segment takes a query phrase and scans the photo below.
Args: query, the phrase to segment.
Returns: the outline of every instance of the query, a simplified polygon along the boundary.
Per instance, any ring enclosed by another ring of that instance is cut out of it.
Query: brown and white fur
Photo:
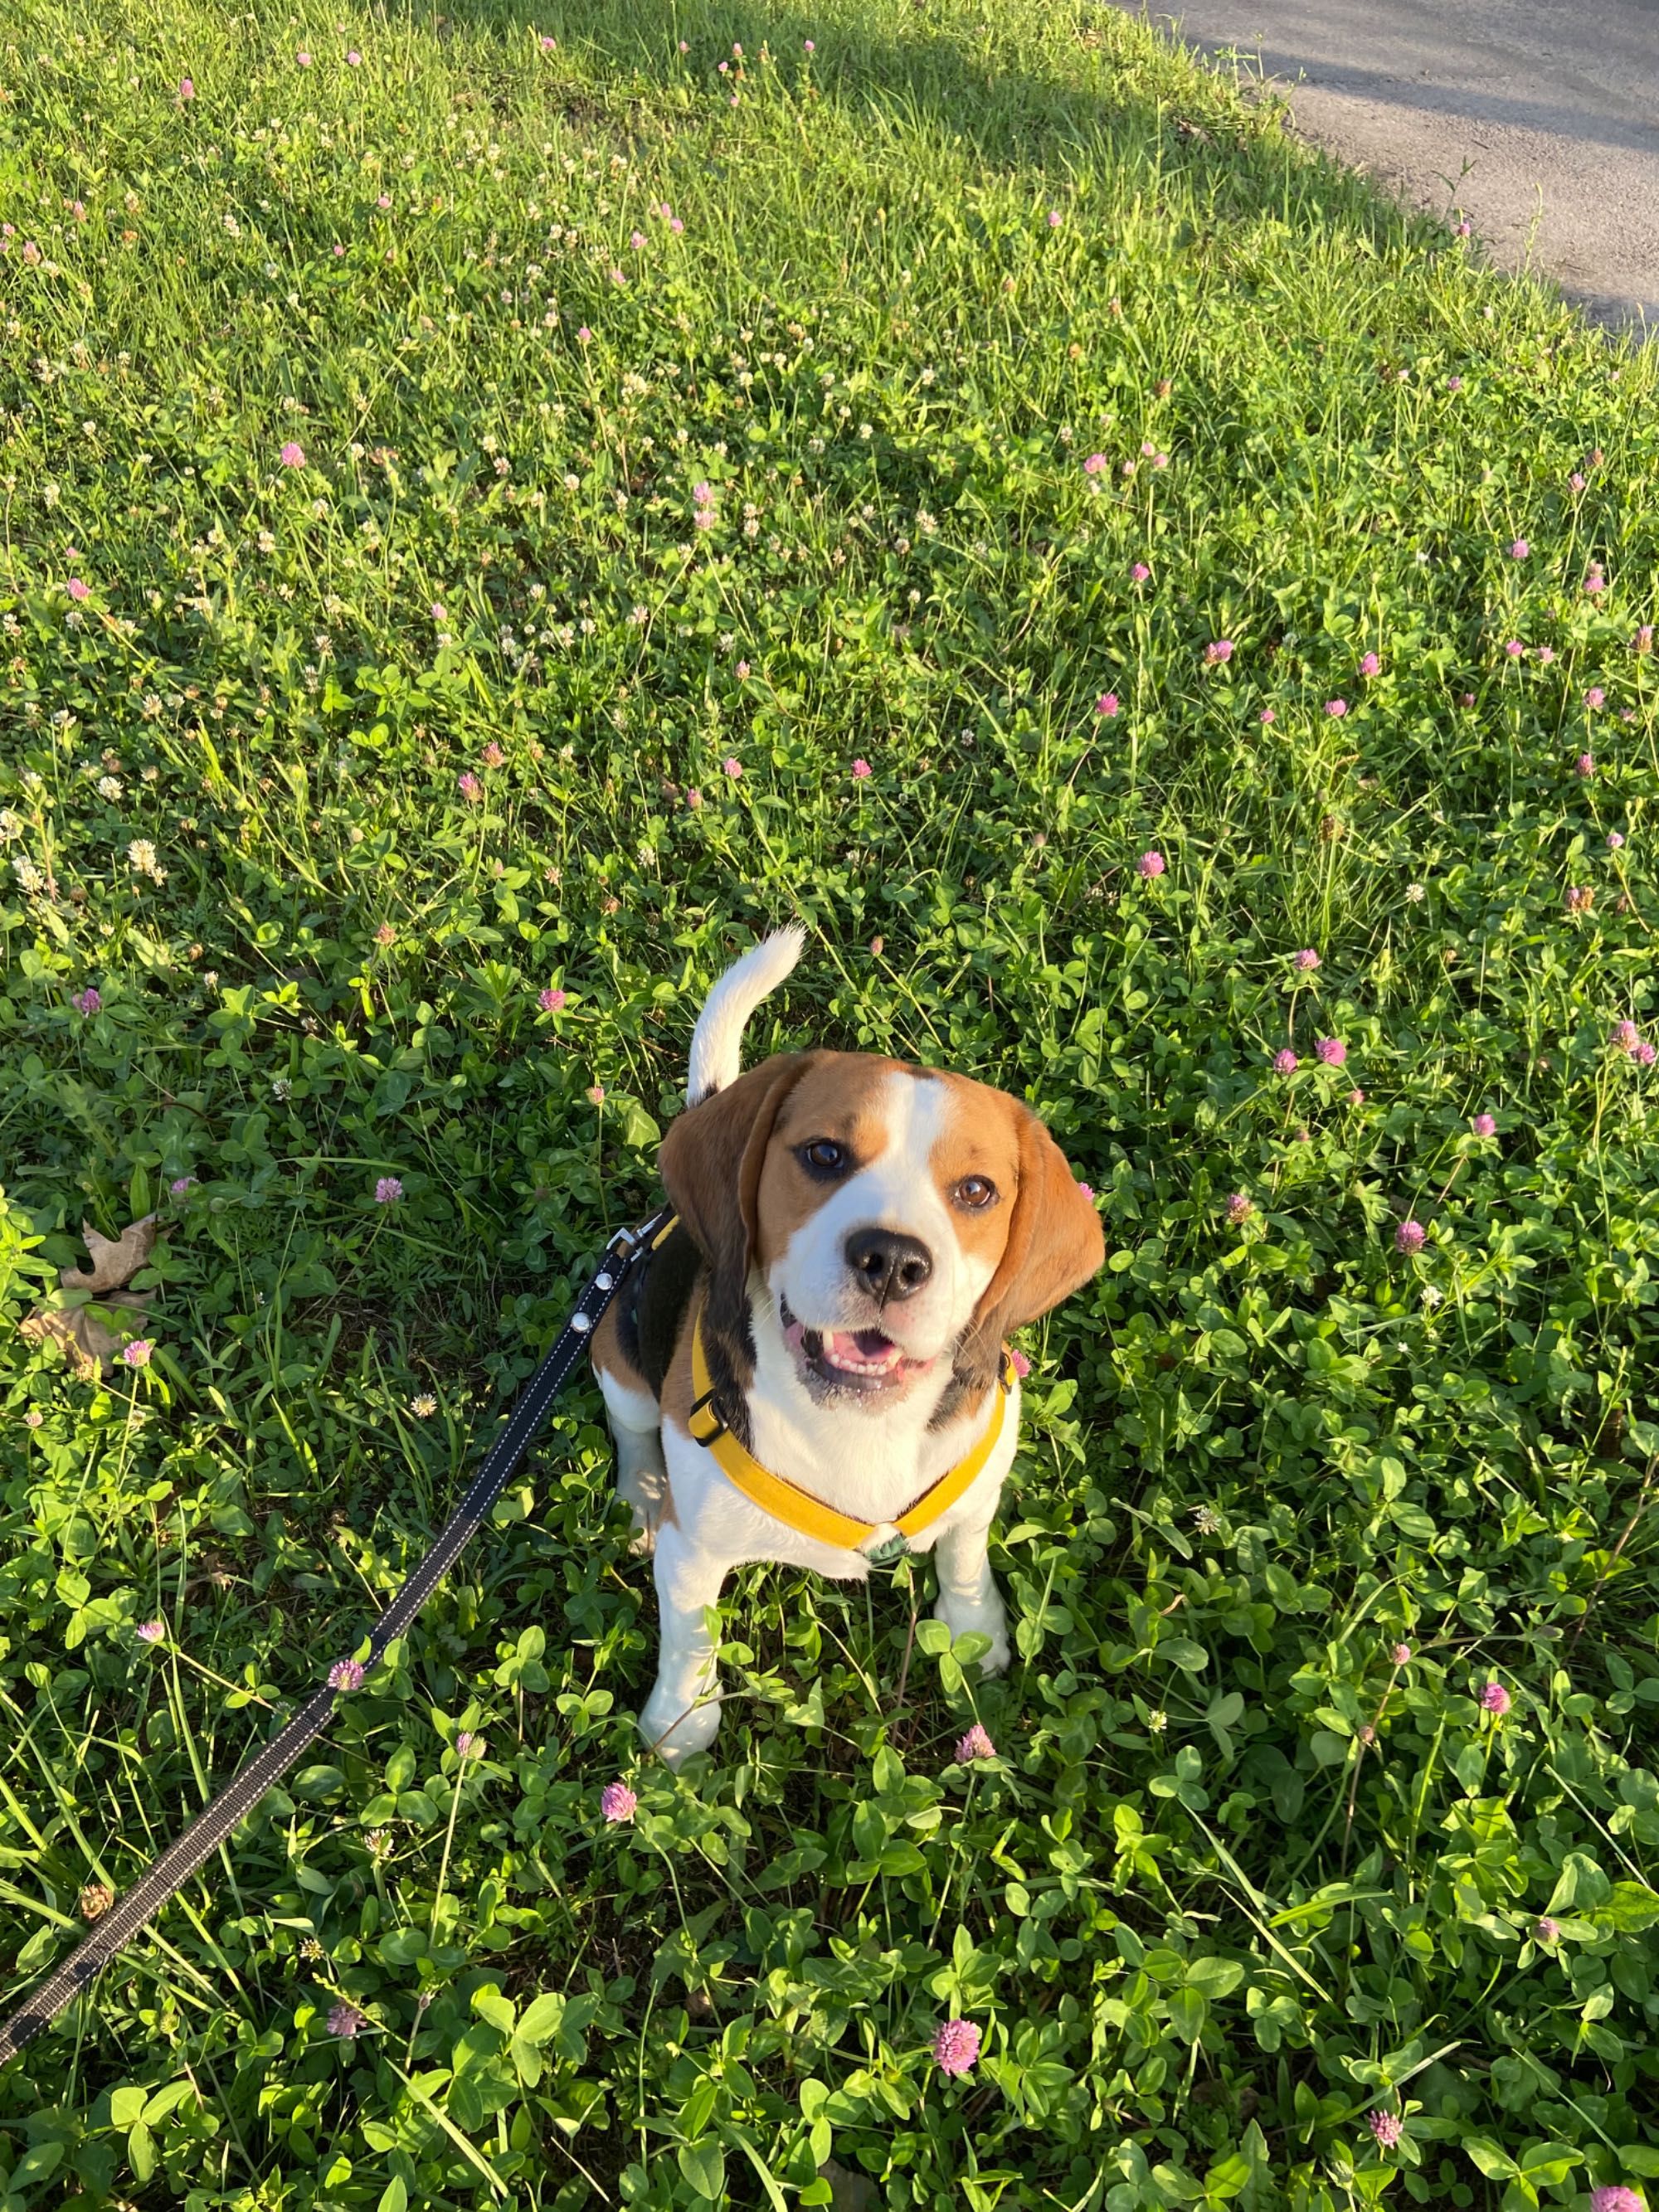
[[[736,1565],[781,1562],[848,1581],[868,1575],[862,1554],[798,1534],[743,1496],[690,1432],[692,1318],[699,1305],[719,1414],[764,1466],[844,1512],[887,1527],[981,1437],[990,1420],[1003,1339],[1058,1304],[1099,1268],[1104,1252],[1099,1218],[1039,1118],[1016,1099],[961,1076],[866,1054],[821,1050],[779,1054],[740,1074],[741,1030],[756,1006],[793,969],[804,935],[790,928],[761,943],[720,978],[698,1020],[691,1047],[688,1109],[669,1127],[659,1158],[663,1182],[704,1263],[659,1400],[624,1348],[616,1307],[596,1332],[592,1354],[617,1443],[619,1487],[653,1557],[662,1631],[659,1677],[639,1720],[645,1736],[672,1764],[713,1741],[720,1713],[705,1614]],[[1010,1661],[1002,1602],[988,1564],[987,1536],[1018,1441],[1018,1382],[996,1448],[968,1490],[911,1544],[936,1556],[939,1618],[953,1632],[988,1635],[988,1672]]]

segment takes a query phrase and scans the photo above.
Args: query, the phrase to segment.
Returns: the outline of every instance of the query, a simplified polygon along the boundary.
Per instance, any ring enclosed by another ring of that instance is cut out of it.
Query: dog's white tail
[[[696,1024],[690,1054],[688,1103],[694,1106],[735,1080],[741,1070],[741,1037],[748,1019],[760,1002],[783,982],[798,963],[805,945],[805,931],[797,923],[774,933],[739,959],[717,981]]]

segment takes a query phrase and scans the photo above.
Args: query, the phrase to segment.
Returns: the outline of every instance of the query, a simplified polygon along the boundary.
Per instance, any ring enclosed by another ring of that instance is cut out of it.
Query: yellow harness
[[[1013,1367],[1005,1349],[1001,1358],[994,1410],[986,1431],[965,1457],[955,1463],[892,1523],[872,1523],[846,1515],[764,1466],[724,1426],[712,1404],[713,1385],[706,1357],[700,1308],[694,1322],[692,1351],[694,1400],[689,1424],[694,1440],[711,1452],[729,1481],[753,1503],[796,1532],[833,1547],[863,1552],[881,1528],[890,1525],[898,1532],[866,1553],[874,1564],[885,1564],[908,1553],[908,1540],[940,1517],[965,1492],[986,1465],[1002,1431]]]

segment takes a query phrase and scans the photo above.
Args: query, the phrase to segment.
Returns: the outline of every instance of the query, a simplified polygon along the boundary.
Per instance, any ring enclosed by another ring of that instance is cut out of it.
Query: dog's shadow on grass
[[[566,0],[551,11],[531,0],[452,0],[443,11],[409,5],[405,17],[414,27],[498,35],[504,43],[550,34],[586,81],[570,84],[570,118],[626,125],[631,98],[688,83],[708,88],[713,71],[740,46],[751,76],[763,45],[778,69],[797,72],[810,54],[812,96],[866,122],[903,128],[922,125],[994,173],[1027,172],[1034,185],[1060,186],[1082,167],[1108,161],[1130,191],[1156,203],[1161,185],[1178,181],[1217,226],[1272,214],[1297,237],[1328,240],[1337,231],[1358,235],[1379,255],[1444,241],[1438,226],[1396,205],[1325,155],[1243,112],[1224,76],[1194,87],[1175,54],[1150,55],[1139,43],[1120,59],[1127,20],[1109,5],[1079,16],[1078,52],[1102,48],[1116,71],[1109,94],[1060,73],[1006,67],[985,23],[981,55],[950,28],[924,27],[936,0],[911,0],[918,27],[879,39],[843,37],[834,20],[761,5],[638,10],[608,0]]]

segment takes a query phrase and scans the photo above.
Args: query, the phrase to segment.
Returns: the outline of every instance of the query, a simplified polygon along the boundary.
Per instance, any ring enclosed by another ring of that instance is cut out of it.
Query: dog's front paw
[[[654,1553],[659,1528],[665,1516],[667,1491],[665,1474],[653,1438],[654,1458],[636,1439],[630,1439],[636,1450],[618,1468],[617,1494],[629,1507],[634,1526],[629,1548],[635,1555],[648,1557]]]
[[[657,1516],[645,1515],[635,1504],[632,1508],[634,1526],[629,1547],[631,1555],[648,1558],[655,1552],[658,1522]]]
[[[707,1750],[714,1740],[720,1725],[720,1708],[718,1698],[711,1695],[702,1702],[690,1704],[671,1694],[665,1696],[659,1685],[638,1717],[638,1726],[647,1742],[672,1770],[694,1753]]]
[[[990,1638],[990,1647],[979,1662],[984,1676],[990,1677],[1006,1673],[1012,1661],[1012,1652],[1007,1633],[1006,1614],[1001,1598],[993,1585],[988,1599],[963,1600],[942,1592],[934,1609],[934,1617],[948,1627],[953,1639],[967,1633],[983,1634]]]

